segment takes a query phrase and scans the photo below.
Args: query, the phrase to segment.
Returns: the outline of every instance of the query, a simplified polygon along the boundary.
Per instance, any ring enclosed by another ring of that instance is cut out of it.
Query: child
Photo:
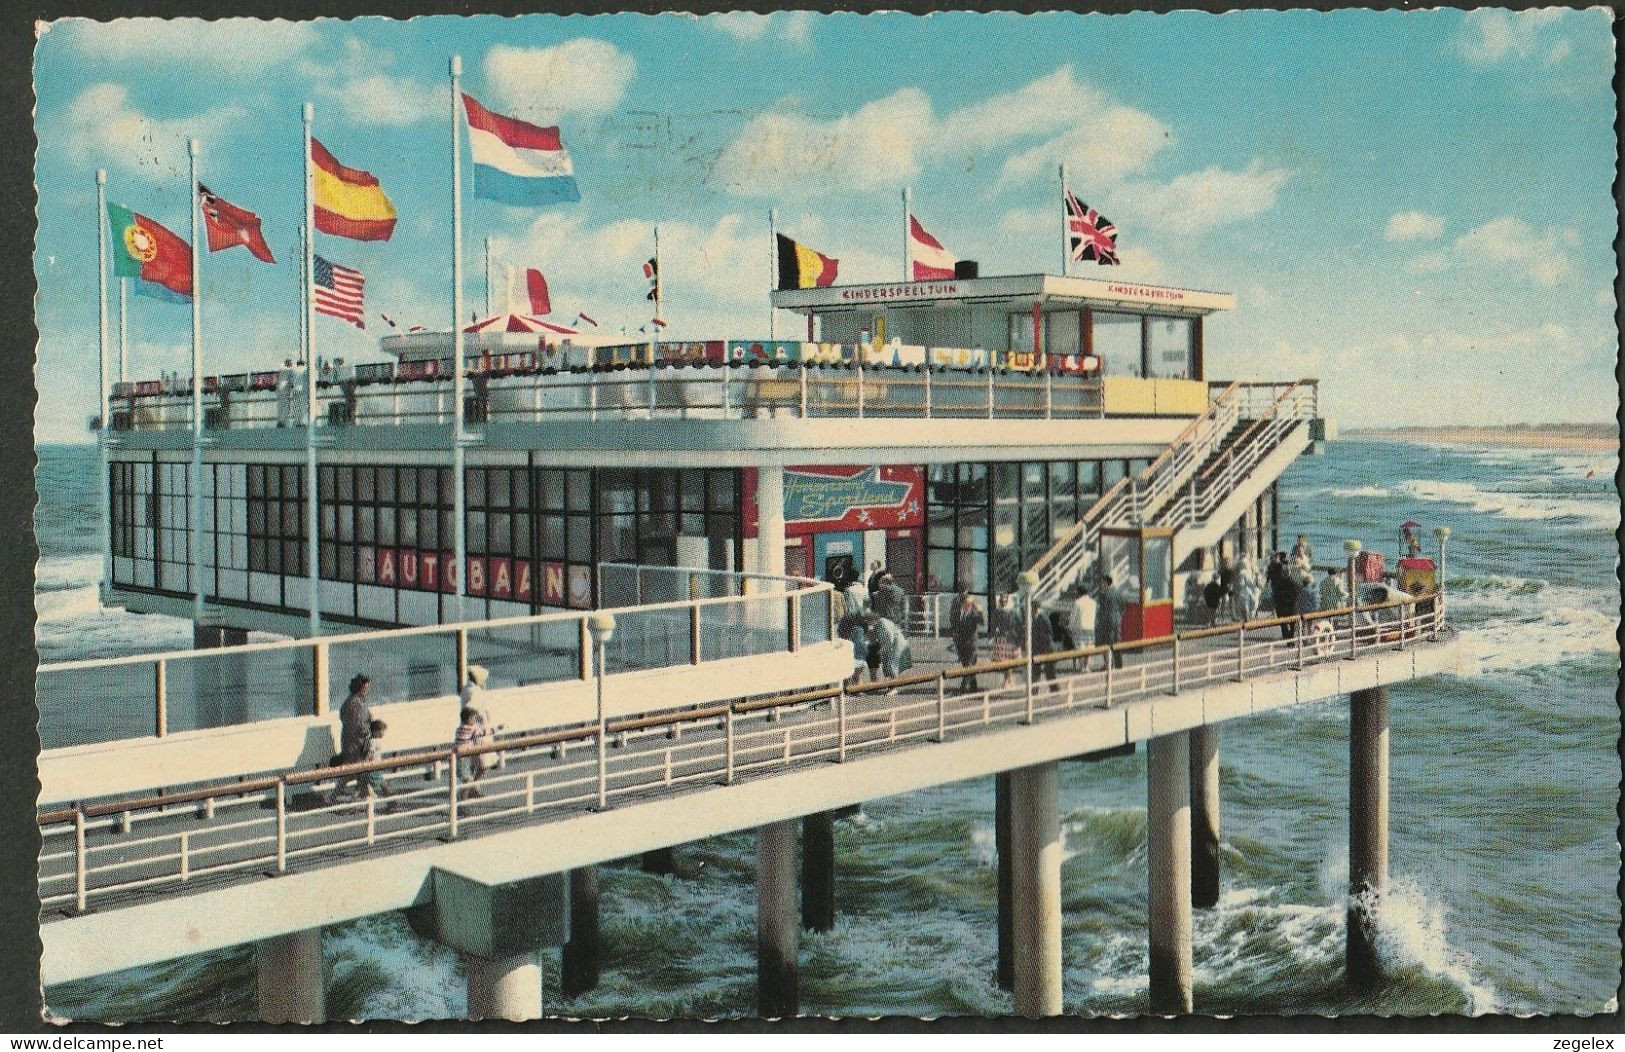
[[[379,740],[387,730],[387,724],[381,720],[373,719],[369,725],[369,737],[365,745],[365,751],[362,758],[363,762],[371,762],[380,759],[381,755]],[[388,797],[392,794],[385,783],[384,772],[380,770],[374,770],[365,774],[366,792],[368,796]]]
[[[460,714],[460,722],[455,735],[455,744],[459,750],[479,744],[485,736],[485,723],[478,710],[471,707],[463,707]],[[478,798],[484,796],[475,785],[483,772],[480,757],[471,755],[459,755],[457,759],[457,773],[464,786],[459,793],[459,799]]]

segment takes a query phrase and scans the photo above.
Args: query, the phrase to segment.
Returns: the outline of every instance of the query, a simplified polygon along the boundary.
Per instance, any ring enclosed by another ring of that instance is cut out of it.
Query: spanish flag
[[[396,212],[375,176],[368,172],[343,166],[319,141],[311,138],[311,158],[314,164],[314,222],[317,230],[337,236],[366,241],[381,241],[390,239],[396,222]]]
[[[778,262],[778,289],[784,290],[831,286],[837,275],[839,261],[805,246],[782,234],[777,234]]]

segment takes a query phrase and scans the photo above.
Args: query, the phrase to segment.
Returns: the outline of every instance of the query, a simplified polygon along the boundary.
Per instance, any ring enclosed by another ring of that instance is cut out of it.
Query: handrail
[[[1030,568],[1040,577],[1039,594],[1047,595],[1059,590],[1058,580],[1085,557],[1105,519],[1117,515],[1125,493],[1134,492],[1142,482],[1146,483],[1146,500],[1153,515],[1164,496],[1178,487],[1177,479],[1187,470],[1195,470],[1227,433],[1236,415],[1240,382],[1232,381],[1211,403],[1204,413],[1191,421],[1152,463],[1132,477],[1126,476],[1107,490]]]
[[[417,751],[384,758],[239,780],[215,786],[38,812],[38,826],[71,821],[77,815],[92,818],[243,795],[284,785],[314,784],[384,770],[403,772],[456,758],[525,749],[596,737],[595,723],[506,736],[494,742]],[[1028,658],[1022,657],[905,676],[858,685],[826,688],[730,702],[605,722],[606,734],[612,735],[680,725],[727,716],[786,710],[844,695],[887,694],[899,688],[944,678],[953,679],[1027,667]],[[1037,668],[1100,656],[1147,651],[1210,638],[1310,622],[1372,615],[1383,611],[1416,606],[1440,599],[1443,592],[1424,597],[1404,596],[1384,601],[1176,632],[1171,635],[1092,646],[1034,656],[1030,663]]]
[[[82,659],[38,666],[38,689],[71,689],[77,675],[111,669],[130,669],[125,677],[136,677],[149,667],[160,684],[177,667],[208,668],[207,662],[227,663],[231,668],[243,668],[246,656],[289,655],[279,660],[304,663],[308,679],[298,682],[285,697],[279,693],[275,711],[229,724],[238,727],[271,719],[326,715],[330,701],[331,655],[386,640],[434,638],[465,656],[470,638],[479,644],[486,636],[517,628],[533,630],[541,626],[567,626],[555,641],[562,653],[580,656],[571,674],[553,677],[555,681],[592,678],[585,652],[588,620],[595,612],[569,610],[485,620],[348,633],[217,648]],[[601,569],[633,572],[627,586],[642,595],[651,577],[680,586],[696,575],[723,579],[729,594],[604,607],[627,619],[684,613],[690,619],[700,619],[703,611],[719,609],[747,611],[779,603],[798,605],[822,593],[827,598],[834,590],[829,582],[797,577],[755,573],[607,563]],[[162,737],[174,724],[166,716],[172,707],[173,691],[159,688],[143,701],[154,710],[140,719]],[[783,644],[750,653],[794,651],[802,644],[801,618],[787,609],[783,620],[772,628]],[[634,658],[638,669],[699,663],[700,653],[688,645],[679,658],[645,660],[646,656]],[[403,700],[440,696],[445,692],[438,682],[427,695],[419,692]],[[62,748],[117,739],[68,742]],[[763,583],[759,590],[750,590],[753,582]],[[71,688],[54,686],[66,681]],[[461,677],[461,657],[456,678]]]
[[[38,665],[38,674],[174,660],[204,659],[226,655],[308,649],[317,645],[339,645],[461,631],[481,631],[530,625],[580,621],[597,611],[565,610],[539,614],[521,615],[484,620],[409,626],[237,645],[222,649],[193,649],[98,658],[77,659]],[[721,571],[603,562],[603,568],[659,572],[668,570],[680,575],[697,574],[725,575],[736,580],[760,580],[791,587],[780,593],[764,592],[667,601],[659,603],[597,608],[604,611],[632,613],[655,612],[762,599],[774,595],[782,596],[834,590],[829,582],[815,579],[737,571]]]

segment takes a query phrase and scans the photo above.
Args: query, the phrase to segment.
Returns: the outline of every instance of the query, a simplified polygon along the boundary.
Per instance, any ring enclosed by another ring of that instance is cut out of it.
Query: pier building
[[[1196,629],[1172,623],[1181,570],[1275,549],[1280,474],[1325,434],[1313,379],[1215,380],[1204,352],[1204,324],[1234,303],[1226,294],[1044,275],[979,278],[775,292],[774,306],[806,315],[806,337],[629,343],[477,324],[459,377],[449,332],[386,337],[393,361],[335,374],[300,392],[293,373],[209,377],[198,393],[136,383],[115,389],[101,438],[108,465],[108,602],[195,620],[199,650],[42,667],[41,928],[47,984],[225,946],[258,943],[261,1014],[274,1022],[324,1019],[321,927],[391,909],[466,956],[470,1015],[517,1019],[541,1015],[541,949],[561,945],[566,994],[590,987],[598,974],[596,865],[730,831],[757,828],[758,1006],[764,1016],[796,1013],[798,930],[832,922],[837,871],[830,815],[869,799],[973,777],[997,776],[1001,968],[1019,1014],[1062,1011],[1058,763],[1147,747],[1149,1004],[1155,1012],[1192,1012],[1191,909],[1213,905],[1219,880],[1219,727],[1274,708],[1351,695],[1349,978],[1370,983],[1380,971],[1373,938],[1387,872],[1387,686],[1453,669],[1457,659],[1442,589],[1417,597],[1357,574],[1357,541],[1345,555],[1348,606]],[[880,563],[911,584],[922,657],[942,630],[939,594],[1021,592],[1026,618],[1110,573],[1125,598],[1125,640],[961,669],[939,658],[896,680],[851,687],[852,645],[837,634],[835,590]],[[391,725],[388,756],[334,768],[341,686],[359,671],[374,677],[373,711]],[[460,689],[474,664],[490,670],[480,700],[505,733],[492,745],[452,747]],[[356,773],[377,776],[395,795],[332,801],[325,790]],[[500,756],[473,800],[457,760]],[[1010,686],[952,691],[964,676],[1018,671]],[[298,638],[246,645],[250,628]]]

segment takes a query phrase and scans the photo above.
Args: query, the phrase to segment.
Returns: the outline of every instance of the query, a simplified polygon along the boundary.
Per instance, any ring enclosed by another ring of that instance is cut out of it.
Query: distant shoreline
[[[1423,427],[1359,428],[1344,430],[1343,437],[1377,441],[1434,443],[1451,445],[1498,446],[1603,453],[1619,451],[1620,441],[1618,432],[1612,424],[1555,424],[1551,425],[1453,426]]]

